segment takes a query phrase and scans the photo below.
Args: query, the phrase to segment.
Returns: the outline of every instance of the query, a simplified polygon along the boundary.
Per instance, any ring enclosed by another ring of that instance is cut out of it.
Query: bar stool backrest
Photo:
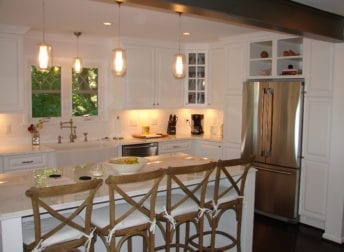
[[[244,197],[244,192],[247,174],[255,158],[254,156],[250,156],[249,159],[242,159],[219,160],[216,172],[216,179],[214,193],[214,199],[215,203],[222,200],[221,199],[230,195],[234,198],[237,197],[237,198]],[[236,174],[233,177],[230,173],[234,166],[239,166],[243,166],[243,170],[241,174]],[[226,181],[230,182],[228,187],[227,185],[225,190],[220,190],[221,181]]]
[[[210,176],[216,167],[216,162],[211,162],[199,165],[195,165],[179,167],[169,167],[167,170],[167,194],[166,209],[168,213],[170,213],[177,208],[187,201],[190,200],[197,204],[201,209],[204,205],[205,193],[207,185],[209,181]],[[188,174],[194,176],[199,176],[199,181],[193,186],[188,186],[185,181],[181,176],[187,176]],[[181,191],[184,196],[180,197],[176,200],[172,199],[173,195],[179,196],[171,192],[176,185]]]
[[[109,200],[110,218],[110,222],[108,228],[111,229],[123,221],[136,211],[139,211],[152,221],[155,217],[155,202],[158,188],[161,181],[165,174],[165,170],[160,169],[154,171],[137,174],[133,174],[114,176],[110,176],[106,179],[106,183],[109,187]],[[126,192],[126,186],[129,184],[139,183],[141,182],[146,182],[145,187],[148,188],[148,191],[143,191],[141,197],[133,197]],[[128,211],[121,215],[116,215],[115,198],[116,194],[120,196],[129,206]],[[143,203],[149,199],[149,208],[146,208],[147,204]]]
[[[72,184],[54,186],[42,188],[32,187],[26,191],[26,195],[31,198],[33,210],[35,234],[35,241],[31,244],[27,246],[33,248],[40,242],[47,239],[55,234],[63,228],[68,226],[77,230],[84,234],[89,235],[91,231],[91,217],[93,205],[93,199],[96,192],[103,182],[101,179],[92,179],[94,180]],[[73,194],[80,194],[80,199],[84,199],[78,207],[62,214],[50,206],[52,197],[56,197]],[[47,212],[49,216],[57,220],[61,223],[43,234],[42,233],[41,221],[42,213]],[[84,221],[83,226],[73,220],[84,210],[85,212]],[[80,244],[86,243],[87,237],[80,237]],[[61,244],[61,249],[66,247],[66,244]],[[87,192],[87,196],[83,195],[83,193]],[[75,243],[75,241],[70,241],[70,243]]]

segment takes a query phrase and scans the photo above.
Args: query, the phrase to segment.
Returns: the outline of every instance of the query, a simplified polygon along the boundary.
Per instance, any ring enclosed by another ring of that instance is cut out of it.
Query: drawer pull
[[[28,160],[30,161],[22,161],[22,164],[27,164],[34,163],[34,161],[32,160]]]

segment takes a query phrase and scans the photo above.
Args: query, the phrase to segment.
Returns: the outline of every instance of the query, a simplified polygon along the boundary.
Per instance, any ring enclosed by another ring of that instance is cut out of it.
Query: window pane
[[[73,78],[72,87],[73,94],[72,97],[72,108],[73,110],[72,115],[75,116],[93,115],[98,115],[98,68],[83,68],[82,73],[75,73],[73,69],[72,74],[72,80]]]
[[[42,93],[44,94],[32,94],[32,118],[49,117],[60,117],[61,115],[61,98],[60,94],[46,94]]]
[[[49,117],[61,117],[61,67],[57,66],[52,67],[46,71],[41,71],[37,70],[35,66],[31,66],[31,75],[32,97],[31,103],[32,105],[32,118]]]
[[[189,79],[189,81],[188,90],[193,91],[197,90],[196,89],[196,80],[194,79]]]

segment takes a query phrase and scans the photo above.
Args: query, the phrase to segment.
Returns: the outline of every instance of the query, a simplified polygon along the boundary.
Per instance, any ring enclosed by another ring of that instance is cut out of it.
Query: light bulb
[[[51,46],[48,44],[44,43],[40,43],[39,45],[38,43],[39,48],[38,57],[38,68],[41,70],[48,70],[51,66],[51,61],[52,55],[51,57],[52,50]]]
[[[113,50],[113,70],[116,76],[121,76],[125,75],[126,71],[126,58],[125,51],[121,48],[117,48]]]
[[[76,73],[80,73],[82,71],[82,67],[81,58],[79,57],[75,57],[74,64],[74,70]]]
[[[186,59],[184,54],[176,54],[175,57],[175,61],[173,65],[173,73],[176,78],[183,78],[185,77],[185,73]]]

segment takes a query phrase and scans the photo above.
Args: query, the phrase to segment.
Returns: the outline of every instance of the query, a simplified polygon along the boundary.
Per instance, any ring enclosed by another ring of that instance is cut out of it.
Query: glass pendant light
[[[173,73],[174,77],[180,79],[185,77],[186,73],[186,59],[185,55],[181,53],[180,44],[181,23],[181,12],[178,12],[179,16],[179,26],[178,41],[178,45],[179,51],[178,49],[178,54],[175,55],[175,57],[173,65]]]
[[[120,47],[120,7],[122,2],[118,1],[116,1],[118,5],[118,48],[112,50],[112,69],[115,75],[118,76],[124,76],[126,73],[126,54],[124,49]]]
[[[43,40],[42,42],[38,44],[38,69],[42,71],[48,70],[51,67],[52,63],[52,47],[48,44],[45,41],[45,0],[42,0],[42,5],[43,31]]]
[[[82,61],[80,57],[79,56],[79,37],[80,37],[82,33],[80,32],[74,32],[74,34],[77,38],[77,57],[74,58],[74,70],[76,73],[80,73],[82,70]]]

